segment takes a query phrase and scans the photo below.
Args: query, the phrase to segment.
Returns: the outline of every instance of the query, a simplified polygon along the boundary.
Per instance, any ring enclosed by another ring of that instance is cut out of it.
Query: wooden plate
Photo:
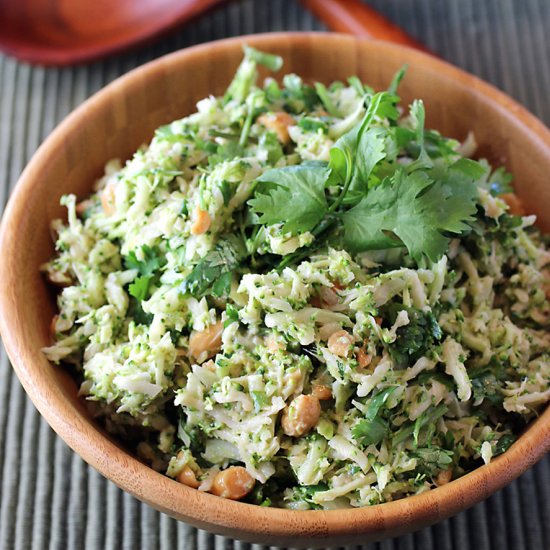
[[[448,517],[484,499],[528,469],[550,449],[550,407],[540,416],[508,451],[490,463],[461,478],[424,494],[385,504],[359,509],[335,511],[295,511],[265,508],[226,500],[191,489],[150,469],[111,440],[89,416],[77,394],[77,385],[65,369],[50,364],[39,350],[49,343],[49,326],[54,310],[54,299],[39,272],[39,266],[54,252],[48,228],[51,219],[65,214],[59,204],[60,195],[71,192],[85,198],[106,162],[113,157],[128,158],[141,143],[150,140],[156,127],[194,111],[196,101],[210,94],[222,94],[241,58],[242,42],[284,56],[284,70],[328,82],[355,74],[376,88],[386,88],[396,70],[408,62],[409,70],[400,90],[405,103],[418,96],[425,100],[429,126],[462,140],[471,129],[489,160],[505,164],[515,176],[517,191],[530,212],[537,214],[542,228],[550,231],[550,131],[514,101],[487,84],[431,56],[392,44],[332,34],[292,33],[252,36],[210,43],[174,53],[135,70],[106,87],[71,114],[46,140],[25,170],[10,199],[0,230],[0,277],[4,290],[0,295],[0,328],[9,356],[26,391],[54,430],[85,460],[120,487],[158,509],[195,526],[229,536],[272,545],[307,546],[326,546],[362,543],[415,530]]]

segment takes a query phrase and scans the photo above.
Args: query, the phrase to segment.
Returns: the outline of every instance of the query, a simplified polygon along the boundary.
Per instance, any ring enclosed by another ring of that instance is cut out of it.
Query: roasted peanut
[[[198,481],[194,472],[187,464],[182,470],[176,477],[177,481],[185,485],[196,489],[200,486],[200,482]]]
[[[289,436],[295,437],[299,437],[310,431],[317,423],[319,419],[321,410],[319,399],[312,395],[300,395],[294,399],[291,403],[283,412],[281,423],[284,433]]]
[[[257,122],[266,128],[275,132],[279,141],[284,145],[285,145],[291,140],[288,131],[288,127],[296,124],[294,118],[286,112],[276,112],[278,113],[263,114],[257,118]]]
[[[220,472],[214,478],[211,491],[214,495],[233,500],[239,500],[248,494],[253,488],[255,484],[255,480],[244,467],[238,466],[232,466]]]
[[[445,485],[451,481],[453,473],[451,468],[447,470],[444,470],[439,473],[435,481],[437,486]]]
[[[340,330],[335,332],[329,337],[327,347],[330,352],[341,357],[347,357],[351,346],[353,342],[353,338],[346,330]]]
[[[335,291],[331,289],[326,287],[322,287],[320,291],[319,295],[322,301],[323,305],[330,307],[335,306],[339,302],[339,298]]]
[[[109,182],[104,188],[101,194],[101,201],[102,207],[106,215],[110,216],[115,213],[116,209],[115,204],[115,184]]]
[[[223,322],[218,322],[218,323],[208,326],[205,330],[200,332],[194,331],[191,333],[188,346],[189,354],[193,359],[197,359],[202,356],[204,360],[216,354],[221,348],[222,342]],[[204,352],[207,354],[203,356]]]
[[[211,218],[208,212],[197,207],[195,210],[195,218],[190,230],[193,235],[200,235],[205,233],[210,228],[211,224]]]
[[[75,210],[78,216],[82,216],[86,210],[92,206],[93,202],[88,199],[86,199],[76,204]]]
[[[360,368],[364,368],[368,367],[371,363],[372,361],[372,357],[368,354],[366,352],[364,347],[361,347],[356,353],[356,359]]]
[[[514,215],[521,216],[525,216],[527,212],[522,202],[519,198],[515,193],[506,193],[499,196],[509,207],[509,213]]]
[[[312,393],[311,395],[321,401],[324,400],[328,400],[332,398],[332,391],[330,387],[326,385],[322,384],[315,384],[312,388]]]

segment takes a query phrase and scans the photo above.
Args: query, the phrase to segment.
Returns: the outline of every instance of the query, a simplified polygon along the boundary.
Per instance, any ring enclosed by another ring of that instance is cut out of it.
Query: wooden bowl
[[[62,194],[71,192],[85,198],[108,158],[128,158],[140,144],[151,139],[154,128],[193,111],[196,101],[210,94],[222,94],[240,60],[242,42],[284,56],[284,71],[293,71],[307,78],[328,82],[355,74],[376,88],[385,88],[396,70],[407,62],[410,68],[399,92],[407,103],[415,96],[425,99],[429,126],[460,139],[473,130],[484,154],[493,162],[505,164],[514,174],[518,192],[530,212],[537,214],[542,228],[550,231],[550,131],[519,105],[489,85],[433,57],[400,46],[339,35],[303,33],[259,35],[205,44],[169,55],[133,71],[106,87],[76,110],[46,140],[23,173],[7,206],[0,232],[0,277],[4,290],[0,295],[0,327],[10,359],[23,385],[40,412],[68,445],[92,466],[123,489],[160,510],[197,527],[241,539],[275,545],[306,546],[328,546],[371,541],[408,532],[449,517],[489,496],[525,471],[550,450],[550,408],[544,412],[503,456],[459,479],[424,494],[381,505],[341,511],[295,511],[266,508],[223,499],[188,488],[150,469],[118,445],[91,419],[77,393],[77,385],[67,370],[51,365],[40,352],[41,347],[49,343],[49,326],[54,310],[54,297],[39,272],[39,266],[54,252],[49,232],[50,219],[64,215],[58,201]]]

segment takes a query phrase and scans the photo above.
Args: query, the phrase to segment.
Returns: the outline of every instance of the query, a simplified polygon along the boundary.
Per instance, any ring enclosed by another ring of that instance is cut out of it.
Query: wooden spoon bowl
[[[43,0],[0,0],[0,49],[22,60],[47,65],[64,65],[88,61],[147,42],[195,17],[224,0]]]
[[[193,111],[196,101],[210,94],[222,94],[240,60],[242,42],[284,56],[284,71],[295,72],[308,79],[328,82],[355,74],[377,89],[386,88],[394,72],[407,62],[410,68],[399,91],[406,103],[416,96],[425,99],[429,126],[462,140],[473,129],[484,154],[493,162],[504,163],[515,176],[517,191],[529,211],[538,215],[542,229],[550,230],[550,131],[520,106],[489,85],[433,57],[399,46],[341,35],[299,34],[259,35],[215,42],[174,53],[137,69],[106,87],[71,114],[42,145],[21,177],[8,204],[0,231],[0,248],[3,254],[0,270],[4,291],[0,295],[0,327],[11,362],[28,394],[52,427],[82,458],[123,489],[160,510],[197,527],[237,538],[274,545],[307,546],[328,546],[371,541],[415,530],[450,516],[489,496],[529,468],[550,449],[550,408],[540,415],[508,451],[488,464],[440,488],[398,501],[359,509],[331,511],[295,511],[267,508],[226,500],[188,488],[150,469],[112,440],[91,417],[77,394],[77,384],[66,369],[49,364],[39,349],[49,343],[49,327],[55,305],[47,285],[39,273],[39,266],[54,252],[49,232],[49,221],[65,214],[58,201],[62,194],[72,192],[83,198],[90,192],[94,179],[101,175],[105,162],[112,158],[128,158],[141,143],[150,140],[156,127]]]

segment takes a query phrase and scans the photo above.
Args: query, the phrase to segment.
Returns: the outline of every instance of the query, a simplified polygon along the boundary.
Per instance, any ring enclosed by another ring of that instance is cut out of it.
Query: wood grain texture
[[[66,65],[88,61],[135,46],[143,44],[180,25],[224,0],[51,0],[0,0],[0,49],[22,60],[47,65]]]
[[[517,190],[531,212],[538,214],[543,229],[550,230],[550,186],[546,185],[550,167],[550,132],[526,110],[490,86],[430,56],[386,43],[360,40],[344,35],[309,34],[259,35],[207,44],[172,54],[139,68],[108,86],[74,112],[48,137],[24,172],[10,200],[0,228],[0,248],[3,253],[0,276],[6,290],[0,296],[0,329],[9,355],[22,384],[41,413],[60,436],[91,465],[122,488],[160,510],[201,528],[250,541],[293,546],[326,546],[363,542],[401,534],[443,519],[483,499],[522,473],[550,449],[550,408],[545,411],[504,455],[471,473],[440,488],[405,500],[355,510],[302,512],[263,508],[222,499],[187,488],[149,469],[114,442],[90,418],[78,397],[76,384],[64,369],[50,365],[39,351],[48,341],[48,326],[54,311],[53,298],[37,270],[53,251],[48,229],[50,219],[62,215],[58,197],[70,191],[84,198],[110,157],[128,158],[139,145],[151,138],[156,127],[191,112],[197,100],[209,94],[219,94],[225,89],[241,57],[241,42],[283,55],[286,70],[327,82],[356,74],[376,88],[386,87],[394,71],[407,61],[410,69],[401,90],[405,102],[421,96],[427,104],[428,125],[462,140],[471,128],[482,145],[482,151],[492,162],[504,162],[515,175]]]

